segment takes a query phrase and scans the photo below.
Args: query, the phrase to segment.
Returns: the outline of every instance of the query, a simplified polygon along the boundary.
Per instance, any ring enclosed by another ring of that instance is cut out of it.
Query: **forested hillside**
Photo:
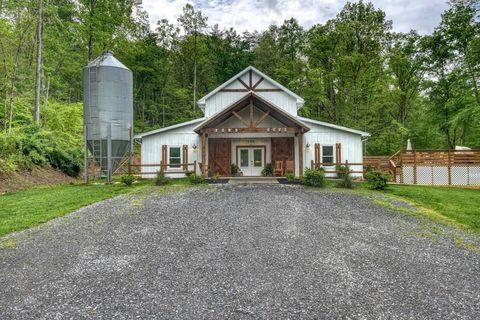
[[[193,102],[251,64],[293,90],[307,100],[300,115],[367,131],[372,135],[367,144],[367,153],[378,155],[389,155],[399,150],[410,137],[415,148],[454,148],[456,144],[480,149],[480,30],[478,1],[453,1],[432,34],[420,35],[413,30],[408,33],[395,33],[383,10],[365,2],[348,3],[335,18],[306,30],[293,18],[280,25],[253,32],[243,32],[208,24],[208,17],[186,4],[178,21],[161,20],[154,26],[149,25],[148,14],[132,0],[0,0],[0,173],[28,168],[34,165],[53,165],[74,176],[82,166],[82,67],[105,50],[111,51],[134,72],[134,96],[135,130],[140,132],[188,120],[202,115]]]

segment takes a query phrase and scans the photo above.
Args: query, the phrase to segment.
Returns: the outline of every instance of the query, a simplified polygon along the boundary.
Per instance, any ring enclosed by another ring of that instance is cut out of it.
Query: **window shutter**
[[[336,163],[338,164],[342,163],[341,150],[341,145],[342,144],[338,143],[336,145]]]
[[[183,168],[184,171],[188,171],[188,145],[183,145],[183,154],[182,158]]]
[[[162,149],[161,162],[164,166],[165,165],[167,164],[167,145],[162,145]],[[164,171],[165,167],[163,166],[161,166],[160,171]]]
[[[318,163],[320,163],[320,144],[316,143],[315,146],[314,153],[315,167],[318,167]]]

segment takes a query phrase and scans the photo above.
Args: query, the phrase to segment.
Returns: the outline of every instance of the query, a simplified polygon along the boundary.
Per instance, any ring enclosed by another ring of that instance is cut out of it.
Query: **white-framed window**
[[[169,150],[168,155],[168,163],[170,164],[170,168],[179,168],[181,163],[182,163],[182,147],[178,146],[170,146],[168,150]]]
[[[334,162],[334,146],[330,145],[324,145],[326,146],[322,146],[322,163],[333,164]]]

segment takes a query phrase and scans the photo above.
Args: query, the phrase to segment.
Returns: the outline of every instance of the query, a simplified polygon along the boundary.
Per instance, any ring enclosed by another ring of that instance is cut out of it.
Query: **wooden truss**
[[[264,77],[261,77],[254,85],[253,82],[253,75],[252,70],[249,70],[249,79],[248,84],[243,81],[240,77],[235,80],[239,81],[242,84],[244,88],[240,89],[222,89],[219,91],[226,92],[251,92],[249,91],[258,92],[279,92],[283,91],[283,90],[276,88],[266,88],[260,89],[256,87],[260,86],[258,85],[264,81]]]

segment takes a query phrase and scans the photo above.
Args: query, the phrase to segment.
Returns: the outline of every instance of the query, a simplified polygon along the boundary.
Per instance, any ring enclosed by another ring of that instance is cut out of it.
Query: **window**
[[[333,146],[322,146],[322,163],[326,163],[333,164],[334,162]]]
[[[249,158],[248,149],[241,149],[240,152],[240,167],[248,167],[249,165]]]
[[[169,164],[171,165],[170,168],[179,168],[181,163],[181,148],[179,147],[170,147],[169,150]]]
[[[262,162],[262,149],[255,149],[253,150],[254,154],[254,167],[263,167]]]

